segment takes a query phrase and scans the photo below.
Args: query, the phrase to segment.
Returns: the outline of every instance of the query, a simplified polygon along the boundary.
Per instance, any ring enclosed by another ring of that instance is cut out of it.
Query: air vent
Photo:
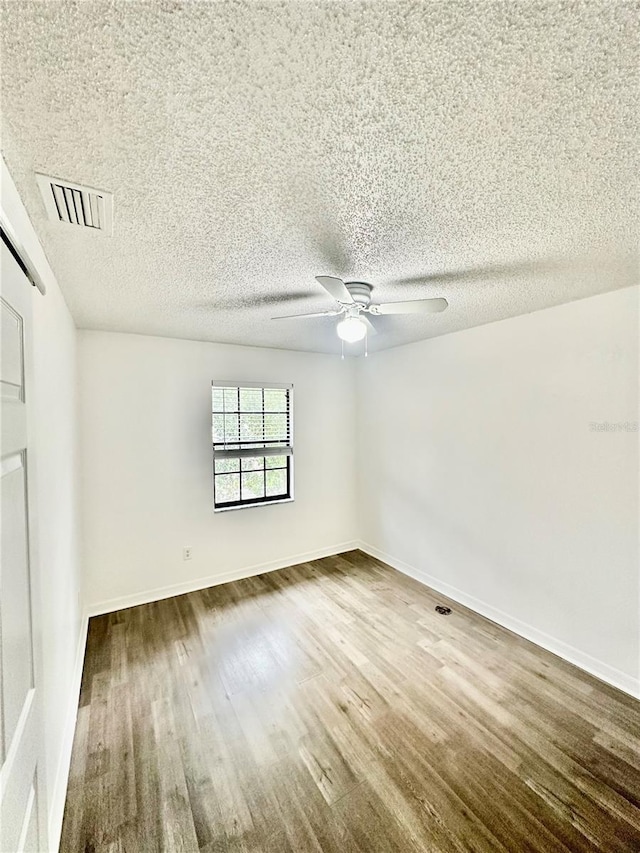
[[[113,194],[37,173],[36,177],[49,218],[53,221],[79,226],[107,236],[112,235],[113,207]]]

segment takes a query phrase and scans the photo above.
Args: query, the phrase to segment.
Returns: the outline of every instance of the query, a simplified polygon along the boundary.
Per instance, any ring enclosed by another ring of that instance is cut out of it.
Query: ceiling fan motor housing
[[[345,285],[356,304],[364,308],[368,307],[371,301],[371,295],[372,287],[369,283],[353,281],[355,282],[345,282]]]

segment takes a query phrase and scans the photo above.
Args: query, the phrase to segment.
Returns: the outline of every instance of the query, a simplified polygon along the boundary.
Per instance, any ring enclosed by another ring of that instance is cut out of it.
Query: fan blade
[[[434,285],[455,284],[466,282],[496,282],[505,280],[511,282],[520,279],[526,281],[544,276],[559,276],[577,274],[608,274],[613,266],[619,270],[625,266],[637,273],[637,254],[623,251],[604,254],[571,255],[522,260],[499,264],[492,264],[396,279],[393,283],[397,285],[411,285],[430,284]]]
[[[300,290],[266,294],[262,296],[248,296],[243,299],[238,301],[241,307],[254,307],[260,305],[277,305],[285,301],[289,302],[307,300],[315,297],[316,294],[312,292],[312,287],[307,290]]]
[[[336,277],[326,276],[315,276],[318,283],[336,300],[341,303],[348,304],[353,304],[354,300],[342,280]]]
[[[447,300],[443,298],[433,298],[428,299],[394,302],[370,306],[372,314],[387,315],[393,314],[432,313],[438,313],[444,311],[448,306]]]
[[[372,322],[365,316],[361,313],[358,318],[364,322],[367,327],[367,333],[372,335],[376,335],[378,333],[376,328]]]
[[[254,308],[262,306],[272,306],[283,307],[281,303],[317,299],[317,295],[311,288],[307,290],[300,290],[266,294],[241,296],[199,302],[194,306],[200,310],[217,311],[227,311],[245,308]]]
[[[293,315],[289,315],[279,316],[271,318],[272,320],[293,319],[300,319],[322,317],[333,316],[337,316],[341,314],[341,311],[322,311],[324,312],[306,313]]]
[[[457,284],[461,282],[469,282],[495,280],[512,279],[546,271],[542,261],[534,265],[534,262],[520,262],[480,266],[407,277],[394,280],[393,285],[436,285]],[[551,267],[551,262],[546,262],[547,269]]]

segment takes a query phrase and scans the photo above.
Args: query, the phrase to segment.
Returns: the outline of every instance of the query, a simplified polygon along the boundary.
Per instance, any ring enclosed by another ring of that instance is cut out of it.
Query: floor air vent
[[[108,236],[112,234],[113,208],[113,198],[110,193],[65,181],[41,174],[35,174],[49,218],[53,221],[77,225]]]

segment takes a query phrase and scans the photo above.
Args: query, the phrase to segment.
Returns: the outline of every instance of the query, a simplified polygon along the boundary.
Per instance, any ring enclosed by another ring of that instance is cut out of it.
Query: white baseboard
[[[183,582],[94,603],[88,607],[88,615],[93,616],[111,612],[183,594],[277,570],[309,561],[339,554],[359,548],[359,542],[354,540],[300,554],[293,555],[281,559]]]
[[[80,691],[86,645],[88,624],[88,616],[84,614],[81,621],[73,673],[72,687],[69,698],[68,707],[62,745],[60,751],[54,786],[51,793],[48,824],[49,836],[49,849],[58,852],[59,848],[74,737],[76,726]]]
[[[364,542],[360,542],[359,547],[362,551],[485,617],[578,667],[608,684],[636,698],[640,698],[640,680],[619,670],[600,660],[517,619],[423,571],[395,558]]]

